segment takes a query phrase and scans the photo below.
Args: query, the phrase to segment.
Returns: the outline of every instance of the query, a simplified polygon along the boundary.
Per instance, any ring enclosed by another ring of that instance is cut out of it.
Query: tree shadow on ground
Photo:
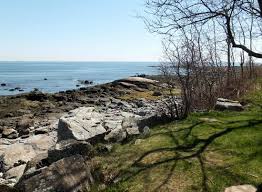
[[[164,179],[153,191],[158,191],[169,182],[169,181],[176,169],[177,163],[180,161],[185,161],[194,159],[198,161],[199,163],[200,172],[202,177],[201,186],[201,191],[210,191],[208,184],[208,180],[207,171],[204,160],[203,154],[214,141],[219,138],[224,136],[237,130],[244,129],[249,127],[251,128],[257,125],[262,124],[262,119],[253,119],[249,120],[232,121],[224,123],[222,127],[226,127],[221,129],[221,124],[210,125],[218,130],[204,138],[198,138],[192,134],[193,129],[197,128],[203,124],[203,122],[198,122],[188,127],[177,130],[170,130],[164,133],[158,133],[150,135],[154,136],[158,134],[163,134],[167,135],[173,139],[175,146],[159,148],[148,151],[143,154],[134,161],[130,169],[120,171],[118,175],[113,178],[114,182],[119,181],[127,181],[136,176],[140,173],[149,169],[151,169],[166,163],[172,163],[169,171]],[[143,161],[151,155],[164,152],[172,152],[175,154],[172,156],[164,157],[159,160],[149,163]],[[181,144],[177,141],[182,138],[177,138],[177,133],[182,132],[184,133],[182,137],[185,141]],[[233,177],[244,178],[240,175],[234,174]],[[231,173],[227,171],[228,174],[233,174]]]

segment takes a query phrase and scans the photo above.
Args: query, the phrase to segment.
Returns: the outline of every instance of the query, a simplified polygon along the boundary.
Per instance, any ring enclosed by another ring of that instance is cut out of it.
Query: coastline
[[[115,80],[139,74],[155,74],[156,70],[148,66],[155,65],[159,63],[153,62],[19,62],[5,63],[0,63],[0,95],[14,95],[22,93],[27,93],[36,89],[37,89],[45,93],[56,93],[56,92],[85,87],[81,82],[87,80],[94,82],[95,85],[105,84]]]
[[[0,128],[1,132],[5,127],[16,129],[18,123],[24,119],[33,119],[34,123],[39,127],[43,126],[49,121],[60,118],[63,114],[80,107],[94,107],[92,106],[106,107],[107,103],[114,99],[128,103],[133,103],[133,100],[140,99],[145,99],[145,103],[147,98],[142,98],[148,96],[150,100],[157,100],[162,96],[153,96],[155,92],[159,92],[159,84],[156,84],[144,82],[130,82],[127,78],[114,81],[109,83],[84,87],[77,89],[63,91],[56,93],[43,93],[39,91],[34,91],[27,93],[23,93],[15,95],[5,96],[0,96]],[[138,77],[130,77],[133,78],[144,78]],[[150,76],[151,80],[152,76]]]
[[[37,91],[11,96],[0,96],[0,127],[1,133],[0,156],[7,157],[3,159],[4,166],[0,172],[5,176],[0,179],[0,185],[8,186],[21,185],[21,175],[26,174],[28,162],[35,161],[34,158],[41,160],[43,152],[49,158],[62,159],[55,153],[55,157],[50,157],[49,153],[58,143],[66,141],[76,140],[78,146],[83,141],[88,142],[94,147],[105,142],[111,144],[124,141],[140,134],[148,134],[149,127],[166,119],[162,110],[159,91],[161,87],[160,82],[151,79],[139,77],[129,77],[124,79],[120,79],[109,83],[56,93],[44,93]],[[13,174],[9,177],[10,172]],[[75,132],[79,129],[80,132]],[[29,151],[28,146],[31,146]],[[71,130],[73,132],[68,134]]]

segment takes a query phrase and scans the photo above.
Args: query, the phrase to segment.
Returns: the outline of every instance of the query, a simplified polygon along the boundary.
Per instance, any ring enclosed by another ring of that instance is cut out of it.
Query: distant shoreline
[[[60,91],[71,90],[87,86],[78,82],[81,81],[92,81],[96,85],[107,83],[119,79],[140,74],[145,74],[152,75],[157,74],[156,68],[148,67],[151,66],[157,65],[157,62],[93,62],[24,62],[10,62],[6,63],[0,61],[0,95],[14,95],[31,91],[37,89],[46,93],[55,93]]]

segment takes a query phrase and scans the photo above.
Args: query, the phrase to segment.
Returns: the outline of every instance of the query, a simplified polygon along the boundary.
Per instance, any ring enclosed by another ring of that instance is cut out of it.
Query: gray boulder
[[[121,128],[118,128],[111,131],[111,132],[106,135],[105,135],[104,139],[107,141],[112,142],[120,142],[124,141],[127,137],[127,134],[125,130]]]
[[[241,105],[239,101],[235,101],[222,98],[218,98],[216,103],[215,108],[217,110],[225,110],[238,111],[242,111],[244,109],[242,105]]]
[[[58,140],[62,140],[73,139],[77,140],[82,141],[88,140],[97,136],[105,134],[107,132],[106,130],[101,124],[103,118],[102,114],[95,111],[95,108],[91,107],[82,107],[71,111],[69,114],[64,116],[59,119],[58,128]]]
[[[48,161],[48,153],[46,152],[39,154],[33,158],[28,162],[27,163],[24,171],[23,178],[29,177],[28,176],[28,175],[32,175],[31,174],[36,172],[39,169],[50,165],[50,163]]]
[[[30,131],[30,127],[33,127],[34,125],[34,120],[24,115],[22,119],[16,124],[16,129],[18,132],[20,137],[21,136],[29,135]]]
[[[27,164],[24,164],[17,166],[9,170],[5,173],[5,179],[15,179],[16,181],[17,182],[22,176],[24,172],[26,165]]]
[[[4,128],[2,134],[2,136],[3,138],[14,139],[18,138],[18,132],[15,130],[11,128]]]
[[[146,137],[150,135],[150,128],[147,126],[146,126],[140,131],[142,132],[142,136]]]
[[[148,109],[144,116],[137,115],[135,109],[130,111],[125,111],[122,109],[101,108],[87,107],[82,107],[71,111],[67,114],[60,118],[58,126],[58,141],[73,139],[79,141],[87,141],[91,143],[99,139],[111,142],[120,142],[126,139],[127,137],[144,133],[144,129],[147,126],[151,126],[164,119],[162,114],[151,111]],[[133,109],[134,108],[127,103],[117,99],[112,99],[112,103],[114,103],[125,108],[129,108]],[[145,130],[147,132],[150,130]],[[144,134],[146,135],[149,133]]]
[[[141,77],[130,77],[123,79],[117,81],[123,82],[127,82],[135,84],[144,83],[150,84],[154,84],[158,82],[159,81],[154,80]]]
[[[93,178],[91,174],[90,167],[85,161],[81,155],[77,155],[62,159],[54,163],[47,167],[38,170],[33,174],[29,177],[25,178],[22,177],[19,182],[14,186],[22,192],[30,192],[43,191],[47,192],[60,191],[72,192],[85,191],[89,191],[90,187],[93,182]]]
[[[56,140],[56,136],[49,134],[51,135],[35,135],[26,139],[22,139],[15,143],[11,144],[7,142],[2,141],[2,143],[0,146],[0,154],[2,157],[3,170],[6,171],[16,166],[22,164],[18,162],[23,162],[25,163],[29,161],[38,155],[46,151],[55,144]]]
[[[92,145],[87,142],[83,141],[79,141],[71,139],[69,140],[65,140],[58,142],[55,146],[48,150],[48,159],[49,163],[51,163],[57,161],[66,157],[69,157],[75,155],[81,155],[85,157],[88,156],[89,158],[92,154]]]

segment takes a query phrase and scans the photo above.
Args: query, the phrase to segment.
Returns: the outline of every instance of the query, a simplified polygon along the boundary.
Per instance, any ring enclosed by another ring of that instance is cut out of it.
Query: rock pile
[[[155,123],[153,121],[161,117],[154,113],[144,112],[145,116],[141,116],[134,113],[124,111],[119,108],[114,109],[109,107],[105,109],[100,107],[81,107],[67,113],[59,119],[56,135],[52,137],[45,134],[41,135],[36,135],[25,140],[20,140],[21,143],[14,142],[13,144],[7,144],[2,154],[3,160],[3,171],[5,174],[5,184],[12,186],[14,185],[23,191],[31,192],[36,190],[41,191],[59,190],[70,191],[76,191],[84,187],[87,191],[93,181],[93,177],[90,171],[90,165],[85,161],[91,158],[94,152],[91,143],[96,143],[100,141],[109,143],[114,142],[121,142],[135,135],[144,134],[148,134],[150,130],[146,125]],[[127,110],[131,105],[119,100],[114,100],[109,103],[115,105],[122,107]],[[146,107],[144,102],[141,106]],[[10,179],[13,179],[10,184]]]
[[[104,147],[100,147],[98,151],[110,151],[112,142],[121,142],[140,134],[147,135],[150,131],[149,127],[164,119],[167,115],[162,111],[161,101],[150,101],[143,99],[137,99],[130,102],[125,101],[108,96],[102,97],[82,97],[81,100],[77,97],[81,102],[74,106],[89,103],[84,107],[79,107],[64,114],[57,120],[37,122],[25,111],[21,111],[23,116],[19,121],[14,121],[14,128],[4,127],[2,131],[2,136],[0,146],[0,183],[6,186],[19,188],[22,191],[30,192],[37,191],[74,191],[89,190],[94,180],[90,165],[88,162],[96,152],[97,149],[93,147],[94,144],[103,143]],[[156,81],[138,77],[132,77],[112,83],[117,86],[130,87],[136,91],[140,91],[154,85]],[[27,100],[38,101],[44,101],[50,97],[39,92],[35,92],[27,95]],[[97,94],[103,91],[111,92],[107,87],[99,89],[93,87],[82,91],[90,93],[93,91]],[[64,102],[65,98],[57,96],[57,100]],[[65,97],[68,103],[70,97]],[[74,95],[72,94],[72,101]]]

